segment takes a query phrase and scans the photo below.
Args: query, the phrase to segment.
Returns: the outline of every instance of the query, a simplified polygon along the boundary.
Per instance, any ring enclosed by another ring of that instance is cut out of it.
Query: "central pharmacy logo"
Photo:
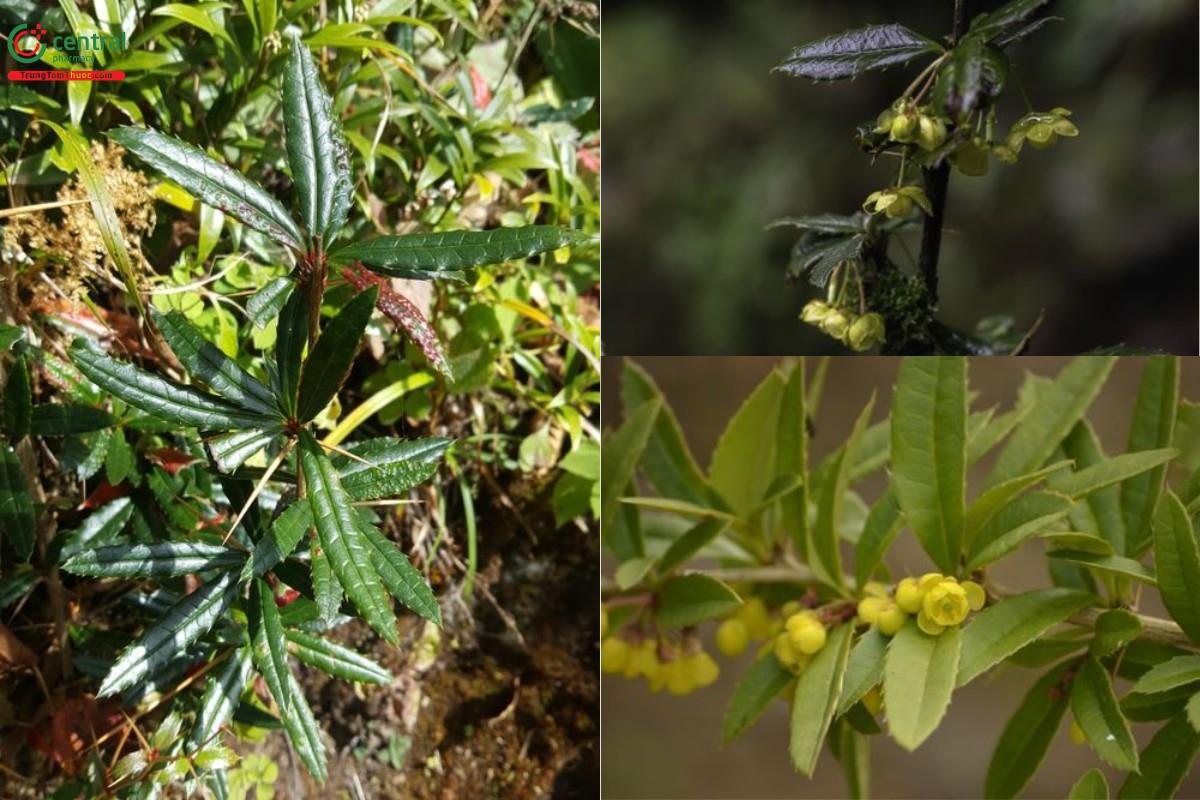
[[[39,23],[32,28],[24,24],[19,24],[10,31],[8,38],[8,49],[13,58],[23,63],[32,63],[39,60],[46,46],[42,40],[49,35]]]

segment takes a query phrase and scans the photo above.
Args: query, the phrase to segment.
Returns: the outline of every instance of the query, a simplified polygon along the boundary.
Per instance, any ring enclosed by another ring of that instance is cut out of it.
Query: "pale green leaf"
[[[792,707],[789,750],[793,764],[798,771],[810,777],[815,769],[842,687],[849,653],[853,625],[845,624],[831,630],[825,645],[806,666],[798,678]]]
[[[1127,447],[1129,453],[1172,446],[1179,401],[1179,358],[1174,356],[1152,356],[1146,362],[1133,414]],[[1121,486],[1121,504],[1127,536],[1125,555],[1135,557],[1145,552],[1153,543],[1152,521],[1165,480],[1167,467],[1161,466],[1126,480]]]
[[[1127,722],[1118,705],[1109,675],[1094,657],[1088,657],[1081,665],[1072,682],[1071,695],[1071,708],[1075,720],[1084,733],[1091,747],[1102,760],[1118,769],[1136,771],[1138,767],[1137,749]]]
[[[656,617],[660,624],[669,627],[685,627],[710,619],[720,618],[737,609],[742,602],[736,592],[719,580],[702,574],[689,574],[671,580],[659,590]]]
[[[1185,685],[1200,681],[1200,655],[1189,654],[1177,656],[1154,666],[1140,677],[1134,685],[1131,691],[1144,694],[1164,692]]]
[[[1200,552],[1191,520],[1178,497],[1169,490],[1163,495],[1153,521],[1155,554],[1159,590],[1164,604],[1171,615],[1192,641],[1200,643]]]
[[[743,403],[727,423],[712,454],[709,470],[710,484],[735,513],[743,514],[754,508],[763,497],[772,480],[775,463],[777,424],[784,383],[778,372],[772,370]]]
[[[884,696],[890,733],[897,743],[912,752],[938,727],[949,705],[958,669],[961,641],[959,628],[950,627],[935,637],[924,633],[917,627],[915,620],[908,620],[893,638],[888,650],[884,676]]]

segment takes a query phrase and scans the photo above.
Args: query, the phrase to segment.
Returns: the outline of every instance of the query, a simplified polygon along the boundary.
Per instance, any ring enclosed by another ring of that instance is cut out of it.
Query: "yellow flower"
[[[676,659],[665,664],[663,668],[665,679],[665,686],[668,692],[674,695],[683,695],[692,691],[695,685],[684,659]]]
[[[812,300],[803,307],[800,318],[804,322],[811,324],[818,325],[834,311],[833,307],[821,300]]]
[[[720,672],[719,667],[707,652],[701,650],[683,659],[684,668],[690,679],[694,688],[704,688],[717,680]]]
[[[947,136],[947,130],[943,121],[939,117],[928,115],[921,115],[919,119],[917,139],[918,146],[927,152],[935,150],[943,144]]]
[[[639,645],[632,647],[622,673],[626,678],[634,678],[642,676],[652,679],[659,670],[660,666],[657,651],[657,644],[654,639],[644,639]]]
[[[853,350],[861,352],[885,341],[885,328],[882,316],[872,311],[860,317],[851,325],[847,335],[847,343]]]
[[[927,214],[933,214],[932,205],[921,188],[911,185],[897,188],[890,188],[874,192],[864,201],[863,210],[872,214],[883,213],[890,218],[901,218],[907,216],[911,211],[914,203],[918,206]]]
[[[859,620],[866,624],[875,624],[878,619],[881,612],[889,605],[889,601],[885,598],[874,596],[868,596],[859,601],[857,608],[857,615]]]
[[[936,624],[944,627],[960,624],[966,617],[970,609],[970,606],[965,589],[952,579],[947,579],[928,589],[922,603],[922,614]]]
[[[968,176],[982,176],[987,174],[989,167],[989,149],[982,139],[976,137],[950,156],[950,160],[961,174]]]
[[[833,309],[820,323],[820,329],[833,338],[841,340],[846,334],[850,325],[850,321],[847,316],[837,309]]]
[[[1078,136],[1078,128],[1067,117],[1072,113],[1067,109],[1059,107],[1047,112],[1032,112],[1019,119],[1010,129],[1006,144],[1007,148],[1011,151],[1015,161],[1015,155],[1019,153],[1024,141],[1028,140],[1035,148],[1043,149],[1055,143],[1059,136],[1071,138]]]
[[[890,603],[885,609],[880,612],[877,621],[877,626],[881,634],[889,637],[895,635],[903,625],[908,616],[904,612],[896,603]]]
[[[748,644],[750,636],[748,627],[741,619],[731,618],[724,621],[718,628],[716,635],[716,643],[719,650],[728,657],[735,657],[744,652]]]
[[[749,633],[752,638],[760,640],[766,639],[771,635],[772,621],[766,606],[760,598],[754,597],[741,606],[737,614],[746,625]]]
[[[973,581],[962,581],[960,584],[966,593],[969,604],[972,611],[978,611],[986,604],[986,594],[983,588],[977,583]]]
[[[889,593],[885,584],[877,581],[868,581],[862,588],[863,594],[867,596],[883,597],[887,597]]]
[[[601,655],[600,662],[602,673],[619,673],[624,670],[628,662],[630,654],[630,647],[624,640],[614,637],[604,641],[601,647]]]

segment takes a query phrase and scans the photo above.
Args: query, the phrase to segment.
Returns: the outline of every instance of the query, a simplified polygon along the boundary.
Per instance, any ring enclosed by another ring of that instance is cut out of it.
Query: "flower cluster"
[[[683,695],[712,684],[719,678],[719,667],[710,655],[704,651],[694,634],[685,633],[678,642],[673,643],[653,636],[644,636],[638,629],[625,634],[608,635],[607,613],[602,608],[601,625],[602,642],[600,656],[601,671],[607,674],[618,674],[631,679],[645,678],[651,691],[658,692],[665,690],[674,695]]]
[[[908,616],[889,595],[887,588],[879,582],[868,582],[863,588],[864,597],[859,601],[857,608],[857,617],[862,623],[876,626],[882,634],[890,637],[900,630]]]
[[[824,648],[826,641],[826,629],[814,611],[807,609],[802,609],[787,616],[782,630],[775,637],[773,648],[776,659],[785,667],[797,674],[805,667],[811,657]]]
[[[1071,138],[1078,136],[1079,132],[1075,124],[1066,118],[1072,114],[1069,109],[1057,107],[1048,112],[1029,112],[1012,125],[1005,143],[994,147],[993,151],[999,159],[1008,163],[1014,163],[1023,145],[1027,140],[1036,149],[1044,149],[1054,144],[1060,136]]]
[[[928,152],[936,149],[944,143],[947,137],[946,121],[933,113],[932,107],[926,106],[918,106],[910,100],[900,99],[895,102],[891,108],[881,113],[876,120],[875,133],[886,134],[890,140],[904,144],[915,144],[923,150]]]
[[[858,619],[865,624],[874,625],[883,634],[890,637],[900,630],[908,616],[916,614],[918,627],[927,634],[937,635],[947,628],[961,624],[971,611],[978,611],[986,603],[986,594],[980,585],[972,581],[959,581],[955,578],[937,573],[929,573],[919,578],[906,577],[897,584],[893,595],[889,596],[886,587],[873,581],[863,587],[864,596],[857,605]]]
[[[932,205],[926,194],[920,187],[913,185],[888,188],[871,193],[863,203],[863,210],[871,214],[883,213],[890,218],[900,218],[907,217],[915,205],[928,215],[933,213]]]
[[[796,673],[802,670],[812,656],[826,645],[826,629],[817,612],[794,601],[784,604],[774,616],[760,598],[751,598],[719,626],[716,636],[718,650],[730,657],[741,655],[752,640],[764,641],[760,654],[771,650],[782,665]]]
[[[820,300],[813,300],[806,304],[801,313],[801,320],[820,328],[823,332],[854,350],[861,352],[883,343],[886,338],[886,329],[882,316],[874,311],[859,315],[848,309],[842,309]]]

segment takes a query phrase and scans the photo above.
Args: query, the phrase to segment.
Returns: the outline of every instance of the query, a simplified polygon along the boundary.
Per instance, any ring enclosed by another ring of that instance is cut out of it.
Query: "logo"
[[[8,49],[13,58],[23,63],[33,63],[40,59],[46,46],[42,41],[48,34],[39,22],[33,29],[24,24],[20,24],[13,28],[8,37]]]

